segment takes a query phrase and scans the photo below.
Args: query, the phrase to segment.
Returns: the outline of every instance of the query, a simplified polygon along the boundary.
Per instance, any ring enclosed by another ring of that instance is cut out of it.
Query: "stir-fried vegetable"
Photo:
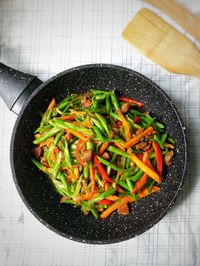
[[[106,218],[116,209],[120,215],[127,215],[129,212],[128,204],[132,202],[158,191],[160,187],[164,165],[171,166],[174,154],[174,140],[164,131],[165,127],[147,112],[143,111],[144,103],[138,101],[134,99],[122,97],[117,97],[115,91],[103,91],[93,89],[84,94],[73,94],[67,97],[58,103],[53,99],[42,116],[40,125],[34,132],[33,162],[37,168],[47,174],[61,197],[60,203],[71,204],[75,206],[80,206],[85,215],[90,212],[96,217]]]

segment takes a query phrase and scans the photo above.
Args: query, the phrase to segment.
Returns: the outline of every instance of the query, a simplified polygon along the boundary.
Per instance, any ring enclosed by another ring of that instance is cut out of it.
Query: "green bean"
[[[130,164],[131,160],[128,156],[126,159],[126,163],[125,167],[126,169],[130,167]]]
[[[86,128],[81,126],[77,126],[72,123],[60,120],[61,119],[56,119],[52,121],[51,124],[56,126],[62,129],[66,129],[70,128],[69,129],[77,131],[82,133],[88,136],[92,136],[93,134],[91,130],[91,129]]]
[[[160,128],[160,129],[164,129],[164,125],[162,123],[158,122],[156,122],[156,126]]]
[[[167,137],[167,135],[168,134],[164,133],[161,138],[160,140],[157,134],[154,135],[154,139],[159,145],[161,149],[162,149],[166,148],[164,147],[164,143]]]
[[[111,110],[110,96],[108,93],[106,96],[106,110],[107,114],[110,114]]]
[[[96,178],[97,184],[101,187],[105,186],[104,185],[100,178],[98,174],[96,172],[95,176],[95,180]]]
[[[50,167],[53,168],[54,166],[54,164],[51,158],[52,155],[54,151],[55,147],[56,146],[52,143],[48,149],[47,148],[46,159]]]
[[[115,119],[121,121],[121,120],[118,114],[111,112],[110,111],[110,116],[111,116]]]
[[[129,191],[129,188],[126,182],[120,180],[119,183],[119,185]]]
[[[128,188],[129,191],[132,192],[134,188],[134,186],[131,180],[130,179],[126,179],[126,181]]]
[[[97,113],[95,114],[98,119],[105,130],[109,137],[110,134],[107,123],[104,117],[103,117],[99,114]]]
[[[60,168],[62,156],[62,153],[60,152],[59,151],[56,155],[56,160],[53,171],[53,177],[55,178],[58,174]]]
[[[133,176],[128,178],[134,181],[135,182],[141,178],[144,172],[141,170],[137,171],[137,173]]]
[[[112,188],[108,190],[100,194],[100,195],[93,199],[89,200],[90,203],[95,203],[111,195],[115,193],[115,189],[113,188]]]
[[[169,137],[167,139],[171,144],[175,144],[175,140],[174,142],[173,138]]]
[[[32,162],[34,163],[37,168],[45,173],[49,174],[50,173],[47,167],[46,167],[38,161],[36,159],[32,158]]]
[[[64,131],[60,131],[60,133],[59,131],[55,138],[53,143],[55,144],[53,145],[57,145],[60,140],[64,134]]]
[[[91,118],[92,122],[100,129],[103,134],[105,130],[104,129],[102,125],[99,120],[95,118]]]
[[[68,103],[68,102],[71,98],[71,95],[67,97],[62,100],[61,102],[57,104],[57,108],[61,110],[65,108]]]
[[[122,172],[123,170],[123,168],[121,168],[113,164],[98,156],[97,156],[100,162],[107,166],[109,166],[111,169]]]
[[[129,124],[133,127],[137,129],[141,129],[143,127],[135,123],[128,117],[127,119]]]
[[[110,94],[111,96],[111,100],[114,107],[116,111],[118,111],[120,107],[119,106],[119,102],[118,104],[117,98],[115,94],[115,92],[113,89]]]
[[[106,95],[109,94],[109,91],[99,90],[94,89],[90,89],[90,91],[94,94],[102,94]]]
[[[74,197],[78,196],[80,192],[82,186],[81,182],[82,184],[82,176],[80,177],[79,178],[77,182],[74,194]]]
[[[125,157],[130,157],[127,153],[119,149],[112,146],[109,146],[107,150],[109,151],[117,154]]]
[[[152,191],[152,189],[155,183],[155,180],[153,180],[150,184],[148,190],[149,193],[153,192]]]
[[[48,110],[43,114],[42,119],[40,125],[40,127],[42,127],[47,124],[47,121],[49,121],[52,113],[52,110],[49,110],[48,112]]]
[[[99,95],[101,94],[95,96],[95,97],[97,101],[102,100],[103,100],[107,97],[104,95]]]
[[[66,179],[66,176],[62,173],[60,173],[59,176],[61,181],[63,185],[67,195],[70,196],[70,186]]]
[[[92,150],[93,152],[94,148],[94,143],[91,141],[87,141],[86,144],[86,149],[88,150]]]
[[[91,211],[93,215],[96,219],[99,217],[98,213],[93,205],[93,204],[87,202],[83,202],[85,203],[82,203],[82,209],[87,211]]]
[[[93,125],[93,129],[96,135],[101,142],[104,142],[104,139],[98,127],[94,126]]]
[[[92,109],[95,111],[97,111],[98,105],[98,101],[97,101],[95,96],[92,96]]]
[[[120,180],[125,180],[125,179],[133,174],[134,174],[135,170],[135,167],[132,167],[128,169],[124,171],[125,172],[121,175]]]
[[[34,134],[38,133],[42,133],[47,131],[51,129],[52,129],[52,125],[45,125],[47,126],[38,127],[34,132]]]
[[[164,149],[164,145],[167,138],[167,133],[163,133],[161,137],[161,142]]]
[[[63,144],[63,149],[65,160],[69,168],[73,167],[72,166],[71,158],[70,154],[67,140],[64,138],[62,138]]]
[[[53,128],[49,130],[50,131],[44,133],[41,137],[38,138],[33,141],[34,144],[38,144],[48,139],[56,134],[60,131],[60,129],[56,127],[53,127]]]
[[[83,174],[85,179],[88,179],[89,175],[89,164],[90,163],[86,162],[85,167],[83,169]]]

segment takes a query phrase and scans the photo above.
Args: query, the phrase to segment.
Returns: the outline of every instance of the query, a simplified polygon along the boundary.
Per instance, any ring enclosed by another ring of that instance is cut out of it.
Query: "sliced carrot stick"
[[[74,115],[70,115],[66,116],[60,116],[59,119],[65,121],[72,121],[76,118],[75,117]]]
[[[89,199],[95,198],[101,194],[99,193],[94,193],[92,196],[91,193],[87,193],[89,194],[80,195],[78,198],[78,201],[91,200]]]
[[[99,152],[100,157],[101,156],[107,148],[109,144],[109,142],[104,142],[101,146]]]
[[[144,152],[143,157],[143,159],[142,159],[145,164],[151,169],[154,171],[155,171],[155,170],[148,157],[148,153],[146,152]]]
[[[56,104],[55,99],[56,98],[53,98],[49,105],[47,109],[47,111],[49,111],[54,108]]]
[[[115,146],[122,150],[123,151],[125,151],[125,149],[123,145],[123,144],[120,143],[116,141],[115,143],[114,141]]]
[[[120,193],[124,193],[124,190],[118,185],[116,185],[116,190]]]
[[[105,185],[105,191],[108,191],[110,188],[110,186],[108,182],[106,182]]]
[[[145,136],[152,132],[154,132],[154,131],[153,127],[150,127],[146,129],[142,132],[137,135],[133,138],[126,142],[125,145],[128,149],[129,148],[136,144]]]
[[[158,192],[156,191],[160,190],[160,188],[156,186],[153,186],[152,190],[150,193],[149,190],[150,189],[146,188],[141,192],[137,195],[141,198],[142,198],[147,196],[151,194],[151,193]]]
[[[117,112],[120,118],[124,128],[126,139],[126,141],[129,141],[131,138],[131,133],[129,125],[121,110],[122,109],[118,109],[118,110]]]
[[[87,141],[89,139],[83,135],[79,132],[72,130],[68,128],[67,127],[66,131],[71,133],[75,136],[84,141]]]
[[[140,179],[135,183],[135,186],[131,193],[133,194],[138,192],[145,184],[148,178],[148,176],[145,172]]]
[[[108,199],[112,201],[116,201],[116,200],[120,199],[120,197],[115,195],[111,195],[106,198],[107,199]]]
[[[114,211],[120,207],[120,206],[133,201],[135,200],[131,197],[125,196],[125,197],[118,201],[117,201],[107,208],[100,216],[102,218],[106,218]]]
[[[149,176],[155,180],[156,182],[161,183],[161,178],[155,171],[150,168],[145,164],[134,154],[130,154],[130,159],[144,172]]]
[[[39,146],[39,147],[48,146],[53,142],[54,138],[55,137],[52,137],[48,139],[47,140],[40,143]]]

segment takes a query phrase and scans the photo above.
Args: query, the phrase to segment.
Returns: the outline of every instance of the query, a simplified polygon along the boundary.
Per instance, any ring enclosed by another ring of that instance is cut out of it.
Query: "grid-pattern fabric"
[[[147,5],[141,2],[132,0],[42,0],[0,0],[0,61],[22,71],[36,75],[44,81],[55,74],[70,67],[88,63],[112,63],[131,68],[147,76],[159,84],[172,99],[180,112],[186,125],[189,136],[190,160],[190,174],[183,188],[183,192],[172,209],[160,222],[147,232],[131,240],[111,245],[92,245],[77,243],[61,237],[47,229],[28,211],[17,192],[12,177],[9,162],[9,148],[11,135],[16,116],[8,110],[0,98],[0,266],[96,266],[105,265],[110,266],[147,265],[169,266],[167,265],[182,266],[200,265],[200,146],[199,142],[200,126],[200,79],[171,74],[148,60],[122,39],[121,32],[133,15],[142,7]],[[184,4],[193,11],[200,15],[200,0],[184,0]],[[148,6],[184,33],[182,29],[160,11]]]

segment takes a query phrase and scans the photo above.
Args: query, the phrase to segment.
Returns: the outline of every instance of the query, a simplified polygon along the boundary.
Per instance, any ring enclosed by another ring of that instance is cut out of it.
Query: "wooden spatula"
[[[142,1],[150,4],[158,8],[164,12],[174,20],[183,28],[186,30],[193,36],[198,40],[200,41],[200,17],[199,17],[194,14],[180,3],[178,1],[174,0],[142,0]]]
[[[195,76],[200,76],[200,53],[196,46],[187,38],[166,22],[153,12],[145,8],[144,8],[139,11],[129,23],[124,30],[122,34],[124,38],[134,46],[140,50],[143,54],[164,68],[174,73],[185,74]]]

